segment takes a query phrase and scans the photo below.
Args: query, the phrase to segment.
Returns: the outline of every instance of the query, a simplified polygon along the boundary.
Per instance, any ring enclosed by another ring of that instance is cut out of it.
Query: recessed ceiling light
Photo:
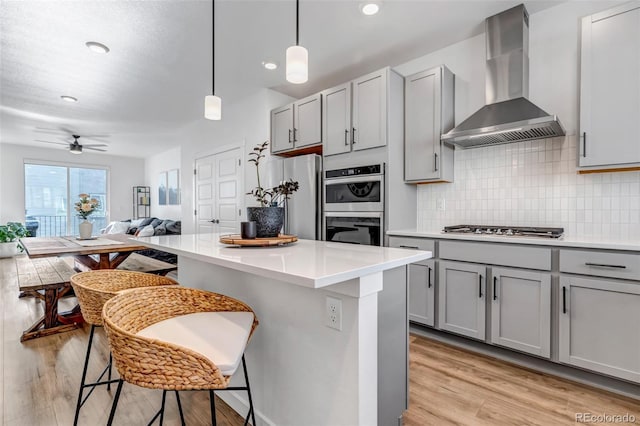
[[[377,14],[380,8],[378,4],[376,3],[365,3],[361,8],[362,13],[365,15],[369,16]]]
[[[262,64],[265,69],[270,70],[274,70],[278,68],[278,64],[276,62],[272,61],[263,61]]]
[[[90,42],[86,42],[86,46],[92,51],[96,53],[107,54],[110,50],[107,46],[98,42],[88,41]]]
[[[63,95],[62,97],[61,95],[61,99],[67,102],[77,102],[78,100],[77,98],[70,96]]]

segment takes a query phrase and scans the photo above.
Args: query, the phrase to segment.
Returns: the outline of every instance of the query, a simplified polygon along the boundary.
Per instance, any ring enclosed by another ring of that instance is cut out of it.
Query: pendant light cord
[[[215,0],[212,0],[212,95],[215,95]]]
[[[296,0],[296,46],[300,45],[299,44],[299,0]]]

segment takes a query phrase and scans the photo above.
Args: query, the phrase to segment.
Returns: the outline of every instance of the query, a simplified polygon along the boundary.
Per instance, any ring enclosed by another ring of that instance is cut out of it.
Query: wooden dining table
[[[29,259],[17,260],[19,283],[23,295],[33,295],[45,301],[45,315],[22,334],[21,341],[78,328],[84,321],[79,306],[67,312],[59,313],[57,307],[59,299],[70,291],[70,277],[73,273],[73,269],[60,261],[54,265],[38,262],[43,260],[71,256],[75,261],[76,271],[84,269],[115,269],[127,259],[135,251],[149,248],[129,239],[131,235],[121,234],[110,234],[87,240],[79,240],[74,236],[58,237],[32,237],[19,239]],[[165,273],[176,268],[167,268]],[[165,262],[154,261],[163,264]]]

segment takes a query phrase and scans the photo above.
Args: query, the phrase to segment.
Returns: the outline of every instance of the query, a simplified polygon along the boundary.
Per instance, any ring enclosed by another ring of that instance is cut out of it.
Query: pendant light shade
[[[221,98],[215,95],[215,0],[212,0],[212,95],[207,95],[205,98],[205,106],[204,115],[206,119],[213,120],[221,120],[222,116],[222,103]]]
[[[308,78],[308,53],[307,49],[301,46],[296,45],[289,47],[286,51],[286,80],[295,84],[299,84],[307,82]]]
[[[213,120],[221,120],[222,114],[221,109],[222,107],[221,102],[221,98],[217,96],[213,95],[207,95],[205,98],[205,110],[204,115],[206,119]]]
[[[308,53],[307,49],[299,45],[299,0],[296,0],[296,42],[294,46],[289,47],[286,51],[286,80],[291,83],[296,84],[301,84],[307,82],[308,78]]]

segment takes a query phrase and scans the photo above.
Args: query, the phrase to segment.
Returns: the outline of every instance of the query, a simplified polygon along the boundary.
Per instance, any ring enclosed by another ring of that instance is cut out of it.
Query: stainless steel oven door
[[[379,212],[384,211],[384,175],[379,175],[325,179],[324,186],[324,211],[341,212]]]
[[[384,214],[381,212],[325,212],[323,223],[323,240],[337,242],[366,245],[383,246],[384,235]]]

